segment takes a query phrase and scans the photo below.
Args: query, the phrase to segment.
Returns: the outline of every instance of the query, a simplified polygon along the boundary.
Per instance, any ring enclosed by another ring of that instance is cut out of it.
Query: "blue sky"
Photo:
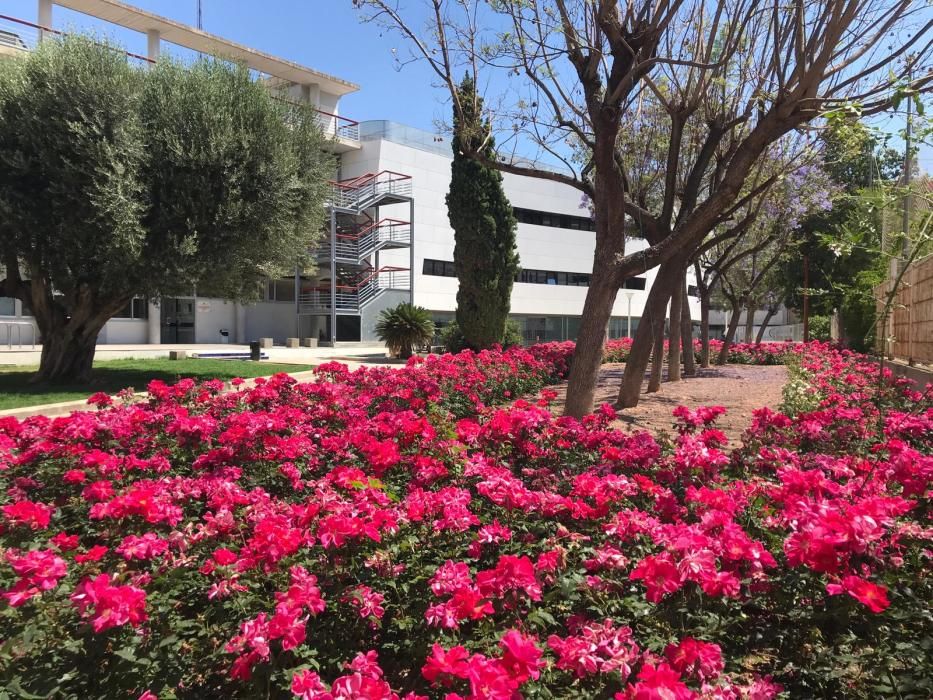
[[[202,0],[203,27],[206,31],[360,84],[360,91],[345,97],[341,103],[341,114],[357,120],[388,119],[431,131],[439,121],[449,121],[449,107],[444,99],[445,91],[431,85],[433,74],[424,63],[411,63],[396,71],[392,50],[397,49],[400,55],[409,55],[404,39],[373,24],[361,23],[359,13],[349,0]],[[145,36],[54,6],[53,23],[56,28],[90,30],[105,33],[131,51],[145,54]],[[188,24],[196,25],[197,0],[124,0],[134,5]],[[37,0],[1,0],[0,13],[36,22]],[[902,128],[903,118],[895,115],[878,118],[875,123],[878,127],[895,132]],[[933,172],[933,147],[921,147],[919,160],[922,171]],[[408,7],[416,8],[419,2],[407,2]],[[176,48],[163,46],[163,50],[179,52]]]
[[[449,107],[442,100],[445,91],[431,87],[430,71],[423,64],[409,64],[400,72],[395,69],[391,50],[396,47],[401,51],[407,50],[398,36],[385,34],[376,25],[360,23],[358,12],[349,0],[202,0],[202,17],[204,30],[359,84],[360,91],[341,99],[341,114],[357,120],[388,119],[432,131],[434,122],[447,117]],[[143,35],[101,22],[58,6],[53,7],[54,28],[92,30],[105,33],[133,52],[146,54],[146,40]],[[191,25],[197,24],[196,0],[128,0],[131,4]],[[1,0],[0,13],[36,22],[37,0]],[[163,43],[163,51],[179,51]]]

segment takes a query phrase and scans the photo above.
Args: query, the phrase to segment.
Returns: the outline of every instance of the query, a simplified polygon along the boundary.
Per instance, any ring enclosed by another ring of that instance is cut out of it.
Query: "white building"
[[[457,283],[453,270],[454,239],[444,203],[450,180],[451,153],[449,139],[388,121],[356,122],[340,115],[340,97],[358,89],[356,85],[113,0],[58,0],[57,4],[148,35],[148,61],[157,58],[164,42],[245,62],[265,80],[315,108],[340,164],[332,188],[329,229],[317,254],[318,268],[315,273],[268,281],[265,301],[251,306],[196,296],[163,299],[157,304],[140,299],[105,326],[99,343],[187,343],[246,342],[264,336],[281,343],[288,337],[308,337],[327,342],[371,341],[380,311],[406,300],[431,310],[438,322],[447,322],[455,316]],[[547,180],[504,174],[505,189],[519,219],[517,241],[522,270],[512,290],[511,315],[520,323],[525,341],[575,339],[592,269],[595,243],[593,225],[576,189]],[[655,270],[629,280],[618,295],[608,330],[610,337],[623,337],[636,329]],[[30,47],[52,28],[52,0],[39,0],[38,22],[0,20],[0,36],[16,36],[6,46]],[[0,320],[29,318],[19,302],[0,298]],[[644,240],[629,239],[627,253],[646,246]],[[699,317],[698,301],[690,296],[693,318]]]

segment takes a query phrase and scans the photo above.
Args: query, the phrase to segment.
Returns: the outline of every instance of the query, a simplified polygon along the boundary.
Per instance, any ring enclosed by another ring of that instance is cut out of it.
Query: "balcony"
[[[316,109],[316,120],[325,136],[332,140],[331,150],[340,153],[360,148],[359,122],[318,109]]]
[[[33,50],[41,39],[43,33],[64,36],[63,32],[18,18],[0,14],[0,59],[25,51]],[[336,153],[340,153],[360,149],[359,123],[351,119],[314,108],[315,120],[328,140],[327,149]],[[152,58],[129,52],[125,52],[129,58],[147,63],[155,63]],[[288,98],[278,97],[275,98],[292,105],[303,108],[311,106]]]

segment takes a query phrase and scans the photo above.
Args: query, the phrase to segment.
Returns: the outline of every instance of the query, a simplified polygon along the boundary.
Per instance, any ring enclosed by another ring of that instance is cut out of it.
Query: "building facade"
[[[313,338],[321,342],[375,342],[375,327],[381,311],[405,300],[429,309],[441,326],[455,317],[457,284],[453,264],[454,236],[448,220],[445,199],[449,186],[452,155],[448,138],[388,121],[357,122],[340,115],[340,97],[359,88],[351,83],[255,50],[114,0],[60,0],[56,4],[147,35],[148,55],[139,60],[157,60],[164,42],[208,54],[228,57],[244,62],[272,87],[316,110],[330,149],[338,156],[322,243],[313,253],[317,268],[268,282],[263,302],[246,306],[229,300],[200,297],[194,289],[190,296],[149,301],[140,298],[107,324],[100,336],[99,343],[239,343],[270,336],[279,344],[289,337]],[[577,189],[547,180],[504,173],[504,188],[518,219],[517,237],[521,270],[512,291],[511,316],[519,323],[525,343],[576,338],[593,263],[595,235],[592,221]],[[637,328],[656,269],[628,280],[618,295],[607,330],[609,337],[630,336]],[[8,54],[28,49],[53,30],[51,0],[39,0],[38,22],[0,18],[0,36]],[[10,299],[0,299],[0,319],[28,320],[28,309]],[[648,244],[630,237],[626,252],[635,252]],[[694,319],[699,315],[698,300],[688,297]]]

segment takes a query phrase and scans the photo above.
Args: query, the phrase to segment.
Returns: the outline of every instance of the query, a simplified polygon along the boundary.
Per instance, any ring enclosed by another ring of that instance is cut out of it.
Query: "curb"
[[[41,404],[10,409],[0,410],[0,419],[11,417],[20,420],[39,415],[50,417],[64,416],[79,411],[93,411],[98,410],[88,405],[86,399],[46,404]],[[300,382],[312,380],[317,376],[315,370],[304,370],[287,374]],[[274,375],[267,375],[245,379],[239,388],[249,388],[254,387],[257,379],[267,379]],[[148,397],[147,392],[138,392],[134,394],[134,400],[143,401]],[[236,390],[229,381],[225,381],[222,393],[225,393]]]

